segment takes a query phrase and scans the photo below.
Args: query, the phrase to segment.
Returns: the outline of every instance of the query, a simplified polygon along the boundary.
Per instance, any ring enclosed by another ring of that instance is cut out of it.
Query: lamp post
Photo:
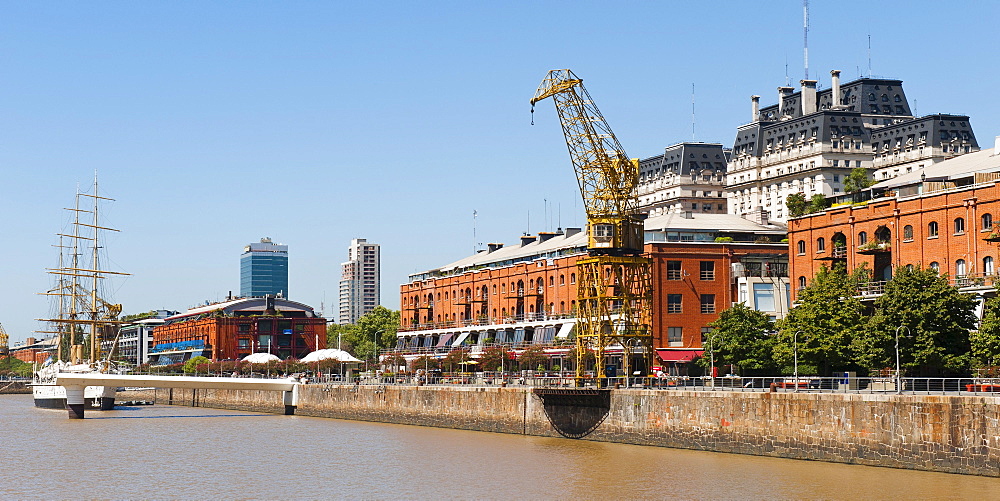
[[[899,334],[901,329],[906,329],[907,334],[907,338],[911,337],[911,331],[906,325],[900,325],[895,332],[895,344],[896,366],[896,393],[901,395],[902,391],[901,370],[899,346]]]
[[[385,331],[384,330],[384,329],[376,331],[373,334],[373,356],[374,356],[377,361],[378,359],[378,355],[377,336]],[[366,361],[366,370],[368,369],[367,365],[368,365]]]
[[[799,388],[799,381],[797,363],[797,336],[801,331],[797,330],[793,335],[793,349],[794,363],[793,367],[794,381],[794,391],[797,392]]]
[[[715,387],[714,381],[715,379],[715,366],[714,362],[715,346],[715,341],[717,334],[714,329],[709,339],[710,343],[710,378],[711,376],[713,391]]]

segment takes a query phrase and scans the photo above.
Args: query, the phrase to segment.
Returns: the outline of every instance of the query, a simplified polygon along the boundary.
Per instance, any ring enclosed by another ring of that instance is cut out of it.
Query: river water
[[[659,499],[664,498],[817,499],[992,499],[1000,493],[1000,479],[672,449],[304,417],[272,415],[164,405],[87,412],[86,420],[68,420],[66,411],[34,409],[30,395],[0,395],[0,442],[4,450],[0,479],[0,499],[147,499],[151,498],[378,499]]]

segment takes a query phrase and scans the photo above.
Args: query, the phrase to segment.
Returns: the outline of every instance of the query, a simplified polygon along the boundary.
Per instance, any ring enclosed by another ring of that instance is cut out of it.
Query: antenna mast
[[[696,123],[695,106],[695,85],[696,84],[692,83],[692,141],[696,140],[695,139],[695,127]]]
[[[808,47],[809,17],[809,0],[803,0],[803,33],[804,55],[804,77],[807,81],[809,78],[809,70]]]

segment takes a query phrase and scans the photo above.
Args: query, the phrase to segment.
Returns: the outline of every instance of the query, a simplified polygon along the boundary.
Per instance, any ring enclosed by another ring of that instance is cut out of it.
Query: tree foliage
[[[844,183],[844,192],[850,194],[856,193],[871,186],[874,182],[874,180],[868,177],[868,169],[861,167],[855,167],[846,177]]]
[[[820,194],[815,194],[810,198],[809,203],[808,212],[811,213],[819,212],[829,207],[830,206],[829,202],[824,195]]]
[[[1000,364],[1000,296],[996,296],[986,301],[984,308],[984,316],[978,330],[970,333],[970,353],[972,365],[977,368],[993,367]]]
[[[774,340],[771,334],[774,329],[774,325],[767,315],[748,307],[742,302],[722,312],[717,320],[708,325],[713,328],[709,334],[705,355],[700,359],[700,363],[709,364],[713,353],[717,365],[721,362],[739,367],[743,369],[760,370],[773,369],[774,363],[772,354]]]
[[[183,366],[183,372],[188,374],[198,372],[198,365],[205,365],[209,364],[211,360],[203,356],[196,356],[186,361]]]
[[[453,349],[442,358],[440,362],[443,369],[448,372],[453,372],[462,370],[468,367],[468,363],[470,359],[468,351],[460,348]]]
[[[946,276],[940,276],[932,269],[920,270],[902,266],[887,284],[884,294],[875,301],[875,312],[868,322],[866,334],[855,339],[854,345],[861,365],[869,369],[881,369],[895,366],[895,346],[897,329],[899,329],[899,349],[902,367],[915,369],[918,376],[936,376],[964,372],[969,366],[969,331],[975,327],[976,319],[974,312],[976,301],[972,296],[960,293],[957,288],[950,285]]]
[[[849,274],[843,264],[830,269],[823,266],[808,286],[797,294],[797,305],[778,325],[780,330],[775,342],[774,355],[776,364],[780,367],[787,368],[793,365],[796,346],[800,365],[813,366],[823,375],[830,375],[833,370],[851,368],[855,365],[853,361],[852,342],[863,332],[866,319],[864,306],[857,297],[858,284],[869,280],[870,274],[866,268],[860,268]]]
[[[440,369],[440,361],[436,358],[424,355],[411,361],[410,368],[412,371],[421,370],[435,370]]]
[[[340,336],[342,348],[362,360],[374,360],[378,354],[378,350],[396,346],[396,336],[400,323],[400,314],[398,310],[391,310],[382,306],[377,306],[369,313],[361,317],[357,324],[333,325],[329,326],[327,332],[329,346],[337,347],[338,335]]]
[[[798,217],[806,214],[808,206],[808,203],[803,193],[794,193],[786,196],[786,206],[790,217]]]
[[[517,358],[518,365],[521,370],[534,370],[538,367],[547,363],[549,359],[543,348],[536,346],[528,346]]]
[[[510,370],[514,365],[510,358],[510,354],[505,347],[498,346],[491,346],[484,349],[479,359],[479,369],[483,371],[495,371],[503,369]]]

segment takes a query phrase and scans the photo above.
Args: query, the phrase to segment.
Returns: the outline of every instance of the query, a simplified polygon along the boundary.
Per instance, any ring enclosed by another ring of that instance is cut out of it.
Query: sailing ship
[[[82,193],[77,189],[74,208],[64,209],[72,213],[71,231],[59,233],[59,265],[46,271],[54,277],[54,287],[42,294],[52,297],[55,313],[48,318],[38,320],[46,323],[50,329],[39,333],[57,336],[57,348],[50,362],[36,372],[32,386],[35,406],[49,408],[66,408],[66,389],[56,384],[58,373],[68,372],[81,373],[114,371],[111,358],[117,339],[121,306],[105,300],[104,281],[111,275],[128,275],[125,273],[102,269],[101,251],[105,232],[119,230],[101,225],[99,219],[101,202],[114,200],[99,195],[97,178],[95,174],[92,193]],[[86,405],[108,410],[114,407],[115,387],[87,386],[84,393]],[[107,356],[102,359],[102,340],[110,347]],[[88,208],[81,208],[81,201],[89,201]]]

